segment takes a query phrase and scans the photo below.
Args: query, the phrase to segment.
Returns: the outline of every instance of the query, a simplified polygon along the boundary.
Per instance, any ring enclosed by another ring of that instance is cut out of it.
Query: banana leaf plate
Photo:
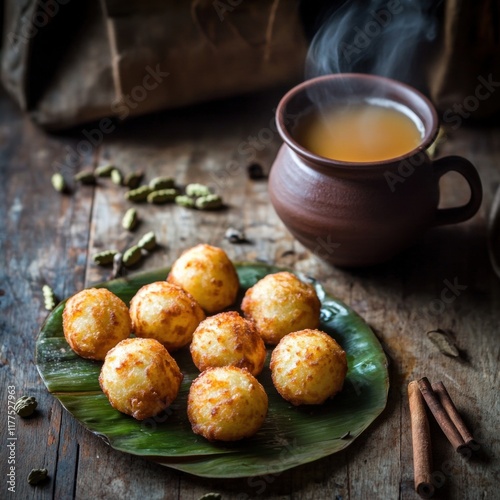
[[[389,383],[387,360],[379,341],[364,320],[346,305],[329,295],[317,281],[301,276],[304,280],[308,279],[315,287],[322,304],[320,329],[331,335],[346,350],[349,368],[343,391],[321,406],[295,407],[281,398],[273,386],[268,365],[271,349],[269,349],[265,368],[258,378],[265,388],[269,398],[269,409],[264,425],[254,437],[234,443],[211,443],[191,431],[186,412],[189,386],[199,373],[192,362],[188,347],[173,353],[185,377],[178,398],[164,413],[143,421],[138,421],[113,409],[100,389],[98,381],[101,363],[81,358],[72,351],[64,338],[62,326],[63,301],[54,309],[42,327],[36,343],[36,364],[48,391],[54,395],[70,413],[88,429],[101,437],[115,449],[152,459],[164,465],[199,476],[218,478],[245,477],[275,473],[321,458],[344,449],[368,427],[386,407]],[[106,287],[128,303],[139,288],[145,284],[166,279],[169,269],[165,268],[107,282],[96,286]],[[265,275],[283,270],[276,267],[258,263],[235,264],[241,282],[240,301],[243,293]]]

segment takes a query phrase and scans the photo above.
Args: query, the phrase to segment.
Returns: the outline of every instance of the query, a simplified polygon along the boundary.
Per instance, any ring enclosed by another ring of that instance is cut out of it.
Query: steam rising
[[[306,64],[306,79],[333,73],[348,73],[353,72],[374,74],[389,77],[417,86],[423,81],[423,56],[437,36],[438,28],[437,18],[435,12],[442,2],[433,0],[375,0],[368,2],[360,0],[348,0],[329,17],[316,34],[311,44]]]

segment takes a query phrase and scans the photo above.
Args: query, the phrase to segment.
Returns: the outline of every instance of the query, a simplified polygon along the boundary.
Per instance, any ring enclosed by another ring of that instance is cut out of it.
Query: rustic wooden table
[[[410,425],[406,389],[409,381],[426,375],[432,381],[443,380],[480,445],[480,451],[466,460],[453,451],[437,426],[431,420],[435,481],[443,483],[435,498],[476,499],[497,498],[500,475],[499,414],[499,341],[500,280],[493,273],[487,256],[486,231],[488,209],[500,179],[500,128],[473,128],[465,124],[448,137],[438,154],[458,154],[468,157],[479,169],[485,191],[481,211],[467,223],[429,231],[419,243],[386,265],[351,271],[337,269],[318,260],[291,237],[270,207],[266,181],[249,180],[245,166],[254,159],[269,169],[281,141],[270,127],[281,89],[271,92],[146,117],[120,124],[93,148],[88,138],[100,139],[93,127],[63,135],[46,135],[17,110],[5,97],[0,100],[0,178],[2,192],[0,210],[3,229],[0,233],[1,386],[3,422],[1,428],[1,498],[93,498],[197,499],[209,491],[219,492],[223,499],[264,498],[322,499],[414,498]],[[386,410],[362,436],[342,452],[279,474],[251,479],[213,480],[194,477],[115,450],[84,428],[47,392],[34,364],[34,349],[38,330],[47,315],[40,290],[44,284],[52,285],[59,299],[109,277],[109,270],[96,267],[88,256],[109,246],[123,248],[149,229],[155,229],[162,247],[143,263],[143,270],[169,265],[186,248],[203,241],[223,247],[233,260],[260,260],[301,270],[321,280],[330,292],[349,304],[372,325],[390,360],[390,390]],[[127,171],[142,167],[149,178],[161,174],[174,176],[180,183],[199,182],[210,184],[222,193],[230,208],[222,212],[197,212],[173,206],[141,207],[143,222],[135,235],[122,230],[120,220],[127,206],[121,189],[105,181],[97,187],[82,186],[66,197],[54,192],[49,181],[53,172],[63,169],[68,176],[87,166],[110,161]],[[7,393],[35,395],[40,403],[35,418],[15,420],[15,494],[8,494],[6,478],[9,467]],[[444,205],[460,204],[469,196],[466,184],[451,173],[442,180],[442,196]],[[445,357],[427,337],[426,332],[438,328],[451,332],[462,354],[461,358]],[[30,486],[25,479],[31,468],[47,467],[50,479],[37,487]],[[244,229],[250,243],[235,246],[223,238],[229,226]],[[461,286],[443,293],[451,282]]]

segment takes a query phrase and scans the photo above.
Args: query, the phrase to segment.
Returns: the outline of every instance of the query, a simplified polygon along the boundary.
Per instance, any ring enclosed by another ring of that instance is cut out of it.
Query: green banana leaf
[[[322,303],[320,328],[332,336],[346,351],[349,367],[343,391],[321,406],[294,407],[279,396],[272,383],[269,367],[270,347],[264,370],[258,377],[269,397],[269,410],[263,427],[251,438],[232,443],[211,443],[192,432],[186,413],[188,391],[191,383],[199,373],[192,362],[188,346],[176,352],[174,356],[185,376],[178,398],[165,412],[153,418],[138,421],[113,409],[100,389],[98,381],[101,363],[80,358],[71,350],[64,337],[62,327],[63,301],[54,309],[42,327],[36,343],[36,364],[46,387],[76,419],[91,431],[100,436],[115,449],[152,459],[167,466],[200,476],[216,478],[246,477],[280,472],[295,466],[312,461],[344,449],[368,427],[386,407],[389,382],[386,357],[378,340],[365,321],[346,305],[327,294],[319,283],[303,276],[299,276],[313,284]],[[109,289],[128,303],[140,287],[148,283],[166,279],[169,269],[162,269],[115,280],[98,285]],[[283,269],[259,263],[236,264],[241,286],[238,304],[246,290],[267,274],[277,272]]]

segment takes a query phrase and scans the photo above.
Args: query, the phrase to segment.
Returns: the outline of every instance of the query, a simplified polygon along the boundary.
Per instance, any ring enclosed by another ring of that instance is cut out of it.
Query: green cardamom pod
[[[180,206],[191,208],[195,208],[195,199],[190,197],[186,195],[177,195],[175,199],[175,203]]]
[[[80,182],[85,185],[94,185],[96,184],[96,180],[95,175],[93,171],[89,169],[86,169],[80,172],[79,172],[74,176],[74,180]]]
[[[125,251],[123,255],[122,262],[125,267],[130,267],[134,265],[140,261],[142,257],[142,253],[141,250],[142,249],[135,245]]]
[[[165,189],[172,188],[175,186],[175,181],[173,178],[169,177],[155,177],[149,182],[149,186],[153,192],[161,189]]]
[[[145,174],[141,171],[137,171],[127,174],[124,180],[123,184],[131,189],[133,189],[137,188],[140,184]]]
[[[115,256],[118,252],[115,250],[105,250],[100,252],[93,255],[93,260],[96,264],[101,265],[105,265],[112,264]]]
[[[196,208],[203,210],[217,209],[223,206],[223,202],[221,196],[213,194],[209,195],[203,196],[196,199],[195,204]]]
[[[162,189],[155,191],[151,192],[147,197],[148,203],[159,204],[171,202],[175,201],[177,194],[177,189]]]
[[[101,166],[100,166],[95,169],[94,174],[97,177],[110,177],[112,172],[116,167],[112,164],[106,164]]]
[[[127,230],[131,231],[137,226],[138,220],[138,216],[137,212],[135,208],[129,208],[126,212],[122,220],[122,227]]]
[[[123,175],[121,171],[117,168],[115,167],[111,172],[111,179],[114,184],[119,185],[123,185]]]
[[[209,187],[199,183],[191,183],[186,186],[185,191],[187,196],[194,197],[199,197],[211,195],[212,193]]]
[[[45,308],[46,309],[50,311],[53,310],[56,304],[56,298],[54,293],[52,289],[49,285],[43,285],[42,289],[42,293],[44,298],[44,302]]]
[[[44,468],[40,469],[32,469],[29,474],[27,479],[29,484],[34,485],[38,484],[46,479],[48,475],[48,470]]]
[[[20,416],[24,418],[29,416],[33,414],[38,404],[35,397],[27,396],[23,396],[18,399],[14,405],[14,411]]]
[[[143,202],[147,200],[148,195],[152,192],[150,187],[148,186],[142,186],[135,189],[129,191],[125,193],[125,198],[130,201],[135,202]]]
[[[54,173],[51,178],[51,182],[54,189],[59,192],[62,193],[68,193],[69,191],[69,187],[65,179],[62,174],[58,173]]]
[[[150,251],[154,249],[157,245],[155,232],[151,231],[147,233],[141,238],[137,244],[138,247],[145,250]]]

